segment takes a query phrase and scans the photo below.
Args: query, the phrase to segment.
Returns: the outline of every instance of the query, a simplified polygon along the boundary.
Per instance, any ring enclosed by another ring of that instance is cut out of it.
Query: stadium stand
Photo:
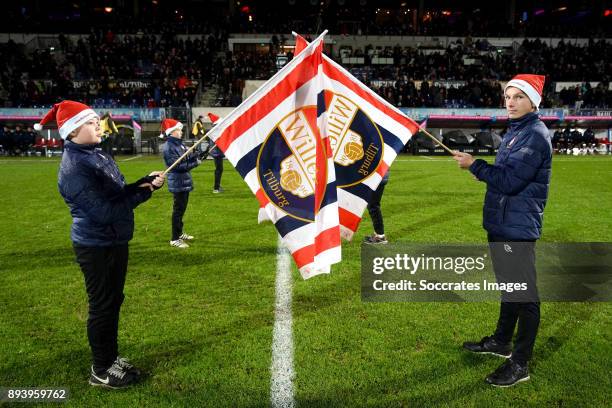
[[[548,74],[541,109],[548,109],[547,124],[554,128],[572,124],[573,128],[605,129],[603,121],[581,121],[580,115],[597,116],[612,108],[611,74],[612,70],[610,14],[593,7],[573,5],[546,10],[523,10],[520,4],[512,1],[500,10],[494,4],[472,8],[469,3],[447,7],[445,2],[384,2],[352,1],[300,2],[289,0],[282,9],[273,3],[254,1],[238,2],[157,1],[137,2],[138,7],[127,7],[121,2],[112,2],[112,7],[90,7],[83,0],[52,5],[27,1],[17,7],[8,5],[0,39],[0,56],[6,67],[0,74],[0,107],[29,109],[24,117],[5,114],[2,119],[9,127],[2,137],[4,153],[39,151],[55,138],[50,134],[29,137],[30,148],[17,148],[16,128],[30,127],[39,111],[62,99],[75,99],[100,109],[123,110],[124,121],[144,119],[144,134],[153,134],[152,123],[167,114],[189,123],[193,107],[224,108],[238,106],[246,95],[247,81],[267,80],[293,56],[293,30],[312,38],[312,33],[328,29],[330,41],[326,53],[388,101],[402,109],[490,110],[503,108],[501,92],[505,80],[518,72],[542,72]],[[494,124],[496,113],[476,113],[486,119],[468,121],[464,125],[477,128]],[[448,130],[456,124],[440,118],[429,121]],[[567,149],[567,138],[560,138],[559,150]],[[156,144],[144,139],[150,151],[157,151]],[[421,120],[434,117],[429,112]],[[564,109],[565,115],[551,109]]]
[[[59,99],[78,99],[99,107],[146,107],[192,106],[198,89],[202,93],[207,86],[219,87],[219,106],[237,106],[246,79],[268,79],[276,70],[276,52],[265,53],[238,51],[219,52],[222,45],[213,35],[184,40],[169,35],[107,36],[91,34],[74,42],[62,36],[57,36],[61,46],[58,50],[40,49],[29,52],[11,40],[0,49],[0,57],[8,64],[1,78],[0,100],[3,106],[23,107],[48,105]],[[612,65],[608,57],[612,50],[612,44],[604,41],[590,41],[585,47],[561,42],[554,48],[539,40],[525,40],[513,54],[496,50],[476,51],[483,46],[467,39],[471,45],[455,44],[434,53],[425,53],[423,48],[391,46],[381,50],[370,48],[353,50],[351,56],[366,55],[364,65],[348,65],[353,74],[397,106],[430,107],[501,107],[499,79],[511,76],[510,71],[531,72],[550,72],[542,107],[561,106],[574,107],[579,100],[583,108],[612,107],[612,95],[608,86]],[[580,83],[556,92],[553,84],[564,81]],[[372,64],[372,59],[377,57],[391,58],[390,64],[382,65]],[[416,87],[414,82],[433,81],[432,86]],[[477,63],[465,64],[466,55],[478,58]],[[435,81],[456,81],[454,86],[441,86]],[[591,86],[589,82],[595,79],[598,85]]]

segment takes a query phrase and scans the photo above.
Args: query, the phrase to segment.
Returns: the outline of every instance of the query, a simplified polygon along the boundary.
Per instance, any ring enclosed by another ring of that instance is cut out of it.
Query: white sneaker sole
[[[189,245],[175,245],[171,243],[170,242],[170,246],[173,247],[181,249],[185,249],[189,248]]]
[[[507,359],[511,358],[512,354],[511,352],[509,355],[503,355],[498,353],[492,352],[478,352],[469,350],[465,348],[462,349],[464,350],[471,353],[481,355],[491,355]]]
[[[108,384],[98,383],[93,382],[90,380],[89,379],[89,383],[91,386],[103,388],[107,389],[120,390],[126,389],[132,386],[134,384],[130,384],[122,387],[115,387]]]
[[[520,379],[513,383],[508,385],[504,385],[490,384],[492,386],[500,388],[506,388],[511,387],[521,382],[524,382],[529,380],[530,378],[529,374],[528,376]]]
[[[511,358],[512,354],[506,355],[499,354],[494,352],[474,352],[472,353],[479,354],[486,354],[495,356],[507,359]]]

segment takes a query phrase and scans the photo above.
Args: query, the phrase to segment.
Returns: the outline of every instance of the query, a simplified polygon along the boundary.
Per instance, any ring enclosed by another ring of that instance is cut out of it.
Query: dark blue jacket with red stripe
[[[135,184],[127,185],[114,160],[97,145],[84,145],[66,141],[58,176],[58,185],[60,193],[69,207],[73,220],[71,231],[71,239],[76,245],[91,247],[119,245],[127,243],[132,238],[134,229],[134,216],[133,209],[151,197],[150,189],[138,188]]]
[[[498,151],[494,165],[489,165],[483,160],[478,159],[471,165],[470,170],[479,180],[486,182],[487,186],[483,211],[483,227],[491,236],[520,240],[535,240],[541,236],[544,209],[547,201],[551,175],[552,147],[548,130],[536,113],[530,113],[518,119],[510,120],[509,129],[503,139]]]

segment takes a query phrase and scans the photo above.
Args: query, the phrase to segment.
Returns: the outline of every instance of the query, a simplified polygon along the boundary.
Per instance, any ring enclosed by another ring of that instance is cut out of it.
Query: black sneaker
[[[374,233],[374,234],[365,237],[364,239],[364,243],[371,244],[387,244],[388,242],[385,235],[379,235]]]
[[[130,361],[126,358],[118,356],[115,361],[115,363],[125,371],[134,375],[137,377],[141,377],[141,371],[129,362]]]
[[[137,382],[138,379],[136,375],[125,371],[115,362],[111,367],[99,374],[95,372],[92,365],[89,383],[90,385],[113,389],[122,389],[130,386]]]
[[[521,382],[529,380],[530,378],[527,364],[520,364],[509,359],[501,365],[495,372],[486,377],[485,381],[492,386],[501,387],[509,387]]]
[[[463,348],[471,352],[482,354],[490,354],[506,358],[510,358],[512,353],[511,352],[511,344],[502,344],[498,342],[491,336],[483,337],[480,342],[463,342]]]

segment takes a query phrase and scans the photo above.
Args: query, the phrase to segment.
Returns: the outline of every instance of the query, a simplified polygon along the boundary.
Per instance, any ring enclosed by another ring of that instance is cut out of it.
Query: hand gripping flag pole
[[[162,176],[165,176],[175,167],[186,157],[193,152],[194,149],[200,144],[204,141],[204,139],[208,137],[208,135],[209,131],[192,146],[182,155],[170,166],[162,173]]]

